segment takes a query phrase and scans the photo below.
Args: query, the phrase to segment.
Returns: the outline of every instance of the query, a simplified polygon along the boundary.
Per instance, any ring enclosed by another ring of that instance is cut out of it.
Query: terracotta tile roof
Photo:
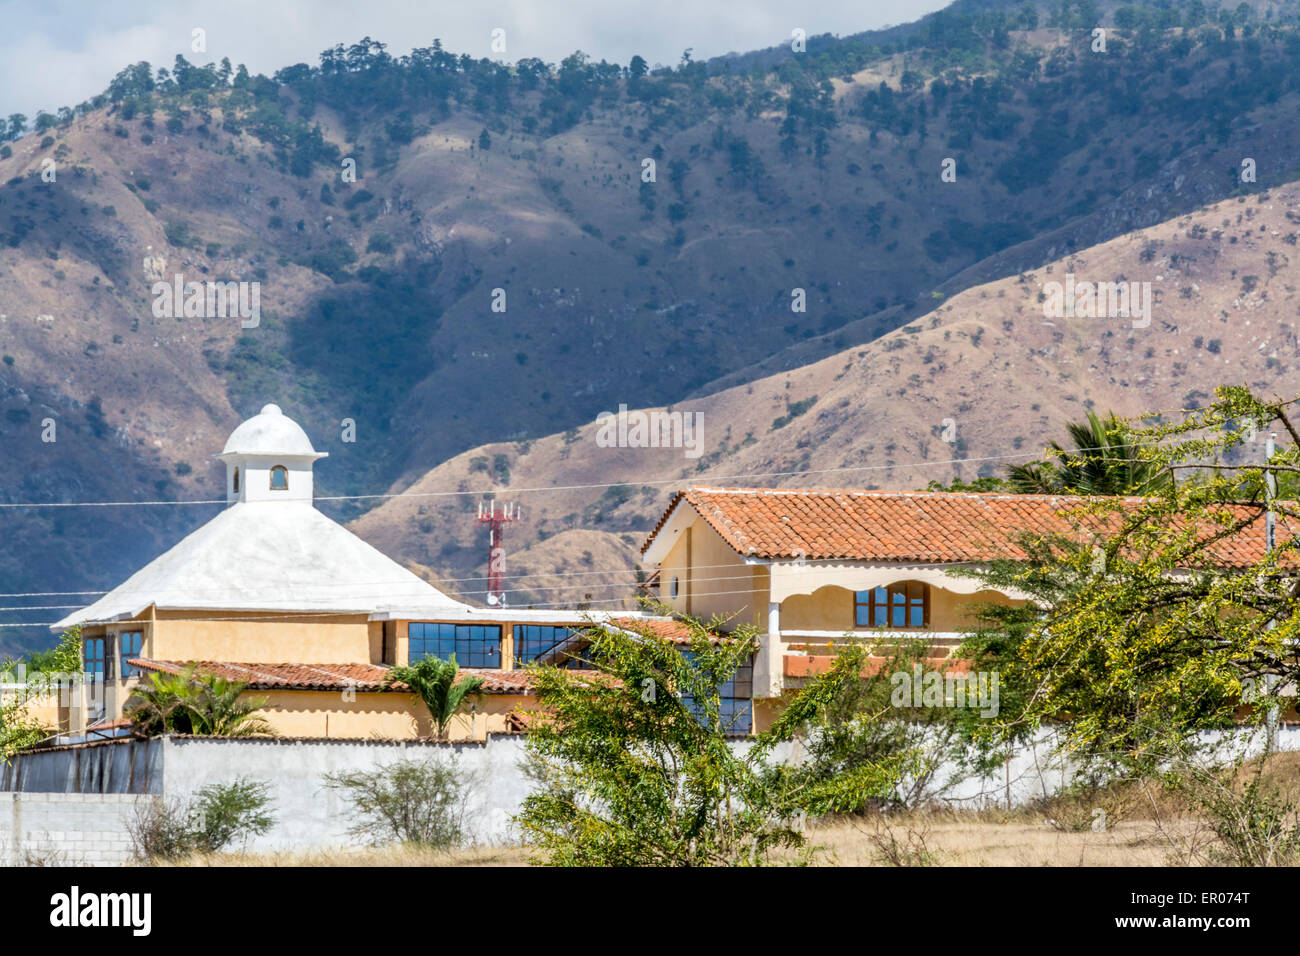
[[[132,726],[132,722],[130,719],[123,718],[111,720],[102,720],[86,726],[86,732],[119,729]]]
[[[399,682],[386,689],[383,682],[389,670],[387,666],[367,664],[242,663],[218,661],[203,661],[196,664],[200,672],[229,680],[245,682],[249,688],[258,690],[381,691],[409,693],[409,688]],[[531,694],[529,675],[523,670],[507,671],[461,667],[460,674],[478,676],[484,679],[483,692],[491,694]],[[146,670],[178,675],[192,662],[132,659],[128,662]]]
[[[507,732],[514,734],[526,733],[537,721],[538,714],[513,709],[506,717]]]
[[[1080,519],[1067,513],[1097,500],[1084,497],[1014,494],[721,488],[692,487],[677,493],[641,550],[646,552],[677,507],[685,502],[739,554],[764,558],[836,559],[880,562],[955,563],[988,560],[995,557],[1025,557],[1014,538],[1025,531],[1079,536],[1081,522],[1101,530],[1107,519],[1099,515]],[[1256,563],[1264,553],[1264,525],[1261,508],[1245,504],[1226,506],[1236,517],[1254,519],[1245,529],[1215,547],[1215,556],[1228,565],[1241,566]],[[1126,498],[1125,507],[1138,507],[1144,499]]]
[[[623,630],[646,635],[669,641],[676,645],[686,646],[691,643],[691,629],[685,622],[674,619],[642,619],[614,618],[609,623]],[[725,635],[715,634],[710,638],[713,643],[726,639]]]
[[[669,619],[659,620],[643,620],[624,618],[611,619],[610,624],[623,630],[638,634],[643,634],[681,645],[690,644],[690,630],[684,622]]]
[[[644,634],[681,645],[688,645],[690,641],[690,630],[684,622],[670,618],[634,618],[616,617],[608,619],[607,626],[638,634]],[[545,654],[537,659],[542,663],[554,663],[571,654],[580,653],[591,644],[591,633],[601,628],[598,626],[576,630],[572,635],[558,643]]]

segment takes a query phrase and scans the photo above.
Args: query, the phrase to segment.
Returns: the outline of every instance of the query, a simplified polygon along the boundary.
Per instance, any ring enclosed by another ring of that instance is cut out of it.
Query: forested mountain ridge
[[[879,42],[811,39],[806,53],[756,60],[614,65],[575,53],[557,65],[456,55],[436,43],[398,58],[369,38],[262,78],[228,63],[127,67],[101,96],[77,108],[6,121],[0,157],[0,338],[5,501],[218,498],[221,476],[207,458],[238,419],[275,399],[332,453],[319,477],[324,494],[395,491],[468,448],[583,428],[603,409],[669,403],[819,360],[902,327],[966,287],[1020,272],[1221,199],[1294,180],[1300,51],[1293,3],[1208,11],[1203,7],[960,4]],[[107,586],[212,509],[153,506],[110,515],[75,509],[0,513],[10,591]],[[155,317],[151,283],[171,275],[260,282],[263,314],[256,329],[225,319]],[[1104,53],[1095,51],[1092,22],[1113,24]],[[55,418],[60,439],[43,443],[40,422]],[[342,442],[344,419],[355,421],[357,442]],[[955,182],[941,179],[945,159],[954,160]],[[1241,181],[1247,157],[1258,179]],[[799,289],[807,311],[791,311]]]

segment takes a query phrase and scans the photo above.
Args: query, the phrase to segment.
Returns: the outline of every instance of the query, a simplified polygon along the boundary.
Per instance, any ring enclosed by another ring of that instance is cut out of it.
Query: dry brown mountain
[[[1294,260],[1300,231],[1300,183],[1257,196],[1230,200],[1079,252],[1033,271],[966,290],[900,331],[799,368],[671,407],[703,416],[704,455],[693,462],[679,449],[599,448],[596,424],[529,443],[484,445],[446,462],[353,524],[353,529],[389,552],[429,566],[456,568],[452,577],[469,597],[481,597],[484,547],[468,517],[480,490],[523,504],[527,520],[511,528],[510,582],[516,603],[611,602],[630,595],[638,545],[675,489],[689,482],[770,486],[917,489],[932,481],[1000,474],[1007,463],[1040,455],[1047,440],[1062,438],[1062,424],[1094,408],[1128,415],[1197,407],[1218,384],[1248,384],[1263,395],[1292,397],[1300,391],[1300,269]],[[1064,280],[1069,272],[1080,282],[1150,282],[1154,295],[1152,322],[1144,329],[1123,318],[1045,318],[1040,296],[1043,284]],[[487,465],[501,455],[508,466],[509,482],[493,481]],[[945,419],[952,419],[951,443],[944,442]]]
[[[755,73],[711,73],[700,63],[644,74],[574,56],[557,68],[494,65],[429,50],[422,66],[398,65],[367,43],[264,79],[176,67],[166,83],[148,69],[123,71],[103,99],[0,148],[0,504],[219,499],[221,474],[208,457],[238,421],[272,399],[304,423],[330,457],[320,473],[323,494],[366,494],[424,484],[475,489],[510,472],[509,487],[625,482],[631,487],[532,496],[512,570],[535,572],[533,600],[626,559],[624,539],[646,526],[669,484],[690,476],[871,464],[879,470],[838,475],[833,483],[915,484],[924,476],[882,466],[946,453],[936,430],[950,416],[964,450],[1039,442],[1083,399],[1136,411],[1107,380],[1137,381],[1131,369],[1168,360],[1161,329],[1076,356],[1065,342],[1024,349],[1053,330],[1002,329],[996,315],[974,339],[970,311],[946,311],[984,282],[1010,296],[1016,274],[1081,250],[1231,195],[1289,181],[1300,145],[1293,3],[1282,22],[1115,32],[1106,60],[1094,58],[1079,24],[1018,30],[1019,3],[1000,25],[955,15],[918,31],[905,50],[840,43]],[[124,509],[0,508],[0,578],[14,594],[108,587],[220,506],[161,504]],[[590,424],[599,410],[685,401],[708,412],[701,460],[592,449]],[[355,522],[402,556],[473,591],[481,556],[461,500],[453,527],[428,534],[396,523],[405,501]],[[152,282],[179,273],[186,279],[259,281],[262,323],[154,315]],[[1012,431],[1000,445],[982,430],[980,402],[1010,400],[1010,370],[1068,376],[1060,392],[1036,388],[1037,410],[989,417]],[[451,519],[450,502],[424,498],[414,529]],[[1187,308],[1219,291],[1165,290],[1159,309]],[[1189,249],[1241,254],[1211,231]],[[1250,264],[1260,289],[1274,289],[1285,273]],[[367,501],[325,506],[347,520],[360,517]],[[1242,156],[1256,161],[1259,185],[1239,181]],[[1215,356],[1183,345],[1184,370]],[[1194,332],[1228,356],[1229,335]],[[358,181],[341,182],[342,159],[357,159]],[[947,157],[957,159],[956,183],[938,176]],[[807,312],[791,312],[793,290],[805,290]],[[52,620],[57,608],[1,620]],[[656,182],[641,182],[644,160],[656,160]],[[357,442],[342,441],[343,420],[355,421]],[[494,289],[505,290],[507,311],[493,312]]]

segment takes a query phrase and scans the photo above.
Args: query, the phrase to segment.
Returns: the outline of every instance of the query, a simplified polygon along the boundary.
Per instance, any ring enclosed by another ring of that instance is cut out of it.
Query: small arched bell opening
[[[232,482],[232,489],[233,493],[238,494],[240,490],[240,471],[238,467],[233,469]]]
[[[272,468],[270,472],[270,490],[275,491],[279,491],[288,490],[288,474],[286,466],[277,465]]]

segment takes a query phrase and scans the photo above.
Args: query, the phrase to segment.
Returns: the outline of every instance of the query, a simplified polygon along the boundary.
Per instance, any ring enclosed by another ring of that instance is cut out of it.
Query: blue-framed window
[[[447,661],[453,653],[459,665],[464,667],[501,668],[501,627],[497,625],[479,625],[421,622],[410,622],[409,627],[409,661],[413,663],[426,657],[436,657]]]
[[[543,625],[515,625],[513,632],[514,638],[514,657],[516,665],[523,665],[538,659],[552,650],[558,645],[581,633],[583,628]]]
[[[752,730],[753,662],[752,656],[746,663],[739,666],[731,678],[719,686],[719,719],[725,733],[740,735],[749,734]],[[682,702],[690,711],[698,716],[700,712],[692,697],[683,694]],[[689,661],[693,659],[693,652],[683,650],[682,655]]]
[[[908,581],[862,591],[857,591],[855,595],[855,625],[859,627],[886,628],[923,628],[929,625],[930,607],[928,586],[922,582]]]
[[[112,678],[112,658],[107,649],[108,643],[106,637],[91,637],[83,639],[83,663],[86,674],[107,680]]]
[[[142,654],[142,632],[138,631],[122,632],[118,636],[120,664],[119,673],[123,678],[137,676],[143,673],[141,669],[127,663],[132,658],[139,658]]]

